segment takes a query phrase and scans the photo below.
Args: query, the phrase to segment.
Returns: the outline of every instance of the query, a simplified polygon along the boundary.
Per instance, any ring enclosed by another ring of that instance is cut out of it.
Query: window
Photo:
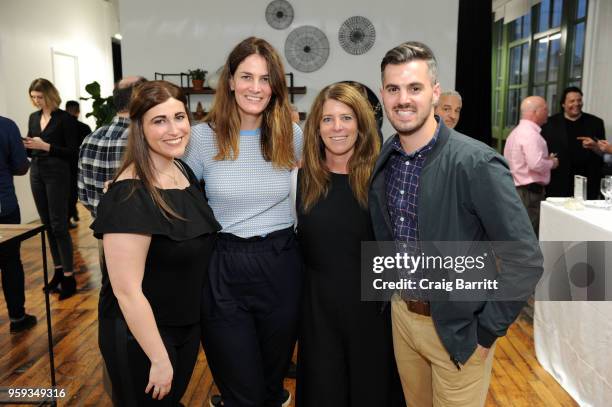
[[[529,13],[506,24],[501,20],[493,23],[492,108],[493,137],[496,141],[496,147],[501,151],[505,139],[519,119],[519,108],[521,100],[529,95],[538,95],[546,98],[551,114],[559,110],[558,96],[566,86],[581,86],[584,54],[584,46],[588,0],[543,0],[530,9]]]
[[[531,15],[529,14],[517,19],[510,23],[511,24],[510,31],[510,41],[514,41],[520,39],[525,39],[530,35],[531,31],[530,27],[531,25]]]
[[[584,54],[586,23],[586,14],[587,0],[577,0],[576,12],[572,14],[572,18],[570,18],[570,38],[568,50],[572,50],[569,53],[568,81],[578,87],[581,87]]]
[[[559,73],[560,59],[560,49],[561,33],[554,34],[540,38],[536,43],[535,59],[534,66],[533,93],[543,97],[547,100],[549,107],[549,111],[554,111],[553,106],[556,105],[556,98]]]
[[[501,100],[503,95],[504,72],[502,68],[504,55],[502,46],[503,44],[503,25],[502,21],[498,21],[494,26],[495,33],[493,37],[497,41],[493,43],[494,49],[492,54],[493,58],[493,84],[492,88],[493,92],[492,99],[493,97],[492,104],[493,108],[492,113],[492,125],[494,129],[499,128],[502,122],[503,109],[502,111],[503,104]]]
[[[510,47],[510,78],[508,90],[506,117],[505,123],[515,123],[518,116],[520,101],[527,95],[529,72],[529,43],[524,43]]]

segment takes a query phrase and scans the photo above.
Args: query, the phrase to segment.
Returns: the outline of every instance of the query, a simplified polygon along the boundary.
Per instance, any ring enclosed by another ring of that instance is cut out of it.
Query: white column
[[[612,76],[610,72],[610,66],[612,66],[612,1],[606,0],[589,0],[589,5],[585,41],[585,50],[582,87],[584,94],[584,110],[599,117],[605,121],[607,139],[612,139]]]

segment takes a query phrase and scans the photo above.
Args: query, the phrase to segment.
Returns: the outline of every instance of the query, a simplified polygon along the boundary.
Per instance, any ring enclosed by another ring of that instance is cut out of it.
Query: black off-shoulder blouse
[[[153,235],[147,256],[142,284],[143,293],[150,303],[158,325],[173,326],[190,325],[199,321],[202,286],[213,247],[215,233],[222,228],[216,220],[192,171],[181,161],[179,165],[184,170],[190,181],[190,186],[184,189],[170,189],[160,190],[164,198],[174,210],[187,220],[165,218],[143,186],[140,180],[131,179],[115,182],[104,195],[97,209],[97,218],[91,226],[95,236],[99,238],[108,233],[131,233]],[[99,318],[124,318],[112,290],[107,271],[103,270],[102,288],[100,293],[99,310]]]

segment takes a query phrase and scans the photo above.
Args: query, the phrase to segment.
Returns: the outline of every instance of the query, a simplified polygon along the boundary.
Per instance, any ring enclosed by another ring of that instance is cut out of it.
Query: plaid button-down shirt
[[[78,180],[77,180],[79,199],[95,216],[97,206],[103,194],[104,183],[112,179],[120,165],[127,142],[129,119],[116,116],[109,125],[101,127],[85,138],[80,148],[78,167]]]
[[[387,207],[392,225],[394,238],[399,252],[406,252],[410,255],[418,255],[420,251],[418,244],[419,235],[418,228],[418,200],[419,178],[427,156],[438,140],[439,124],[433,137],[428,144],[410,154],[406,153],[402,147],[398,135],[394,136],[392,143],[393,151],[386,166],[385,177]],[[420,270],[411,275],[400,271],[400,277],[417,280],[423,277]],[[420,290],[416,289],[410,293],[402,292],[404,298],[408,297],[412,299],[422,299]]]
[[[418,230],[418,191],[420,174],[427,156],[437,141],[439,129],[439,124],[433,137],[428,144],[411,154],[406,153],[403,149],[399,140],[399,136],[395,135],[392,142],[393,152],[387,164],[385,175],[387,206],[392,224],[395,241],[406,242],[415,242],[419,239]]]

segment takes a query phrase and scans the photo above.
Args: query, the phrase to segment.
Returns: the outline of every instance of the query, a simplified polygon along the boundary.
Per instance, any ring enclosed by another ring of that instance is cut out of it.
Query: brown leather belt
[[[430,303],[428,302],[409,300],[404,299],[405,304],[406,303],[408,310],[414,313],[425,316],[431,316],[431,314]]]

